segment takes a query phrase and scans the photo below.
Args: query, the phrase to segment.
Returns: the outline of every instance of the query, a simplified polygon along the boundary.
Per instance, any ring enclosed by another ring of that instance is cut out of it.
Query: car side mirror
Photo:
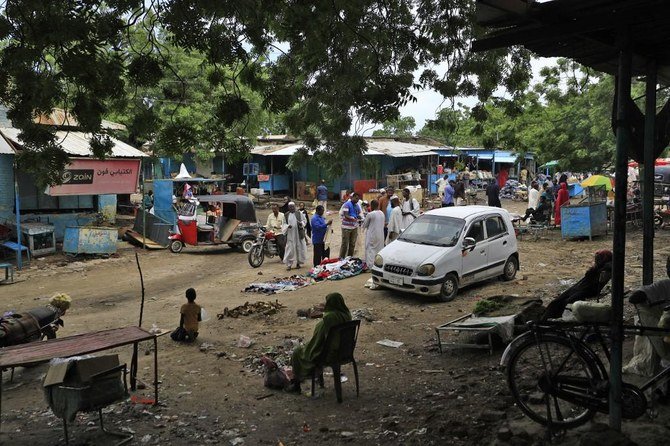
[[[474,238],[470,237],[466,237],[463,241],[463,249],[468,249],[472,248],[476,245],[476,241]]]

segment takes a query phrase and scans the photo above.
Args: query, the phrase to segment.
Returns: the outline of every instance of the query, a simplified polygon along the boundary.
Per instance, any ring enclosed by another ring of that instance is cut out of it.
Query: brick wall
[[[13,167],[14,155],[0,154],[0,219],[6,218],[13,214],[14,204],[14,174]]]

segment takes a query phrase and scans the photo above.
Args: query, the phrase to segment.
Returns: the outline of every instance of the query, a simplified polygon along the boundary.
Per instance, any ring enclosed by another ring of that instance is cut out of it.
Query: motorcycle
[[[259,233],[248,254],[248,261],[251,267],[257,268],[261,266],[264,260],[265,256],[267,256],[271,258],[279,254],[278,246],[275,233],[266,229],[265,227],[261,227]]]

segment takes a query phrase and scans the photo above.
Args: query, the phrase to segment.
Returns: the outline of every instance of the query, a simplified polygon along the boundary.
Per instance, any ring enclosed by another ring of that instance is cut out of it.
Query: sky
[[[427,120],[434,119],[438,111],[442,108],[451,106],[450,102],[445,100],[441,95],[433,90],[415,90],[414,94],[418,101],[409,103],[400,110],[401,116],[413,116],[416,122],[416,130],[420,130],[424,125]],[[531,62],[531,66],[533,73],[533,83],[538,82],[540,70],[544,67],[555,63],[556,58],[534,58]],[[477,101],[475,97],[456,98],[456,103],[460,102],[467,106],[471,107],[475,105]],[[367,125],[362,135],[369,136],[374,130],[381,127],[381,125]],[[437,74],[444,74],[445,66],[436,68]]]

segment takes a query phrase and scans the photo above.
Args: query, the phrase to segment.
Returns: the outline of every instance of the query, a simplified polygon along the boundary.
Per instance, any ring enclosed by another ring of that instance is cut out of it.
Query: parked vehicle
[[[274,232],[270,231],[263,227],[261,227],[257,238],[250,250],[248,254],[248,261],[251,266],[255,268],[260,267],[264,261],[265,255],[271,258],[279,254],[277,243]]]
[[[259,225],[257,221],[253,202],[247,196],[230,194],[199,196],[192,202],[185,203],[179,208],[177,226],[178,231],[170,234],[170,250],[174,253],[180,253],[185,245],[197,246],[206,245],[219,245],[226,244],[247,253],[251,250],[259,231]],[[218,222],[213,219],[208,220],[204,210],[208,205],[217,205],[222,212]]]
[[[655,166],[654,179],[654,195],[658,197],[665,197],[670,196],[670,166],[665,165],[663,166]]]
[[[436,296],[443,301],[452,301],[456,296],[460,287],[496,277],[513,280],[519,267],[516,237],[510,216],[504,209],[485,206],[459,206],[432,210],[419,217],[394,241],[380,251],[371,270],[374,283],[387,288],[429,296]]]

